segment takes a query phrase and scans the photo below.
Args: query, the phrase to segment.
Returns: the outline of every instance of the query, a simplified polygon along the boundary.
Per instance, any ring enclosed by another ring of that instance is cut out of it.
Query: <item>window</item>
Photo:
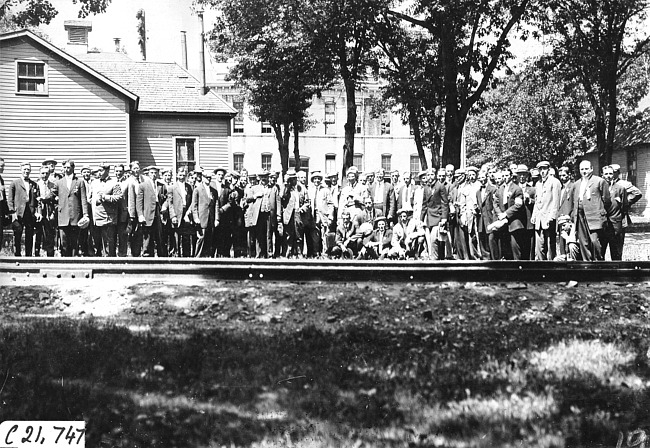
[[[331,135],[335,134],[336,104],[333,102],[325,102],[325,120],[324,118],[325,125],[325,135]]]
[[[262,170],[264,170],[271,171],[272,159],[272,155],[267,153],[265,153],[261,155],[261,166]]]
[[[175,167],[177,172],[180,167],[186,167],[188,171],[193,171],[197,165],[197,159],[198,151],[197,138],[193,137],[175,137],[176,157]]]
[[[237,153],[233,154],[233,169],[236,171],[242,171],[244,167],[244,154],[242,153]]]
[[[363,170],[363,155],[361,154],[354,154],[353,159],[353,166],[355,166],[361,173]]]
[[[43,94],[47,94],[47,88],[46,65],[42,62],[25,62],[17,61],[17,78],[16,91],[22,93]]]
[[[355,133],[358,134],[362,134],[363,126],[362,128],[363,120],[363,108],[362,104],[357,103],[359,104],[356,104],[356,120]]]
[[[637,151],[633,149],[627,151],[627,180],[636,186],[637,180]]]
[[[380,129],[381,135],[390,135],[390,125],[391,125],[390,121],[391,115],[390,117],[390,112],[385,112],[381,114],[380,119]]]
[[[234,118],[233,123],[233,133],[244,133],[244,116],[243,118],[244,110],[244,104],[243,100],[236,99],[232,101],[233,108],[237,110],[237,114]]]
[[[391,170],[391,155],[387,154],[385,154],[381,156],[381,165],[382,169],[386,172],[390,172]]]
[[[271,134],[273,133],[273,129],[270,123],[268,122],[262,122],[261,133],[264,134]]]
[[[329,175],[328,174],[337,172],[336,163],[336,155],[332,154],[327,154],[325,157],[325,175]]]
[[[289,160],[289,168],[293,168],[297,171],[301,170],[308,174],[309,176],[309,157],[304,156],[300,156],[300,167],[296,167],[295,161],[295,157],[290,157]]]
[[[417,174],[420,172],[421,168],[420,160],[418,155],[411,155],[410,158],[410,167],[411,177],[417,179]]]

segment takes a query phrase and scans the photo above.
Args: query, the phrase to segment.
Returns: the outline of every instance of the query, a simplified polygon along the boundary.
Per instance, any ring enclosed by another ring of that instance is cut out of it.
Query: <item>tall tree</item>
[[[146,54],[146,45],[147,41],[146,32],[146,18],[144,9],[140,9],[136,14],[137,24],[136,28],[138,36],[138,44],[140,48],[142,56],[143,61],[146,61],[147,57]]]
[[[636,60],[650,50],[650,33],[643,27],[650,5],[649,0],[554,0],[549,2],[546,13],[540,21],[541,29],[553,37],[555,59],[565,71],[567,77],[579,80],[582,85],[593,110],[595,118],[596,144],[600,166],[610,165],[611,161],[619,112],[619,88],[621,79]]]
[[[49,0],[3,0],[0,5],[0,21],[4,29],[32,27],[37,27],[42,24],[48,24],[59,13]],[[79,4],[80,8],[78,14],[78,18],[84,18],[91,14],[97,14],[105,12],[112,0],[72,0],[73,4]]]
[[[294,157],[299,167],[298,134],[309,126],[307,110],[314,95],[329,84],[333,75],[330,62],[326,58],[318,56],[320,50],[313,46],[310,39],[306,39],[294,20],[292,4],[284,0],[209,0],[204,3],[215,8],[222,13],[210,36],[211,46],[221,60],[231,57],[235,62],[228,76],[244,89],[251,111],[260,121],[269,122],[274,130],[283,171],[287,171],[289,164],[289,145],[292,131],[294,135]]]
[[[436,46],[443,77],[445,116],[445,133],[443,147],[443,163],[460,164],[462,134],[466,119],[472,107],[490,85],[495,72],[511,55],[509,51],[509,36],[532,12],[532,0],[415,0],[414,4],[408,11],[390,10],[391,15],[427,30],[431,35]],[[526,37],[525,31],[521,36]]]

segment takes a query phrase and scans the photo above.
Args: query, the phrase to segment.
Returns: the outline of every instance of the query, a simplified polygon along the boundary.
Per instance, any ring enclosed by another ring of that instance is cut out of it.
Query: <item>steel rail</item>
[[[650,280],[650,261],[596,262],[491,261],[373,261],[293,259],[223,259],[149,258],[50,258],[26,257],[20,258],[0,257],[0,280],[20,276],[33,275],[52,278],[91,278],[111,276],[141,276],[145,278],[168,278],[172,276],[191,276],[215,280],[313,281],[441,282],[448,281],[473,282],[564,282],[568,281],[595,282],[607,281],[634,282]]]

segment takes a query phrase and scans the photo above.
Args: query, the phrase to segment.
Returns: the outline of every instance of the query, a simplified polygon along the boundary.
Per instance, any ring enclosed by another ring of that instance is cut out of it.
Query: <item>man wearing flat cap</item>
[[[510,181],[502,185],[497,191],[495,198],[494,205],[498,220],[505,222],[509,237],[509,247],[500,247],[501,253],[506,259],[510,259],[519,260],[524,259],[526,244],[526,212],[524,206],[523,190],[519,185],[519,178],[517,173],[528,173],[528,168],[524,165],[516,165],[510,171]]]
[[[274,251],[273,238],[275,230],[282,221],[282,212],[280,195],[276,188],[269,186],[269,177],[270,173],[264,169],[259,176],[260,183],[255,185],[247,192],[246,201],[248,208],[246,216],[247,226],[253,227],[255,238],[257,258],[268,258],[273,255]]]
[[[116,237],[118,217],[118,204],[122,196],[122,192],[119,182],[115,178],[110,176],[110,171],[111,165],[107,162],[102,162],[99,166],[98,177],[91,182],[91,199],[93,219],[93,239],[95,243],[96,256],[102,256],[116,257]]]
[[[536,164],[540,174],[540,179],[535,186],[536,191],[535,196],[535,202],[531,220],[532,223],[535,227],[535,260],[554,260],[556,256],[557,230],[556,224],[558,215],[562,186],[559,180],[554,177],[549,175],[550,169],[550,163],[547,161],[543,161]]]

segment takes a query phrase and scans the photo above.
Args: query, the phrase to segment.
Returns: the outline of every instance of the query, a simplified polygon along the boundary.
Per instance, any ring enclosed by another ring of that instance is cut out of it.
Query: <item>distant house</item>
[[[616,135],[615,146],[611,163],[621,165],[621,177],[628,180],[638,187],[643,193],[643,197],[633,208],[633,214],[650,218],[650,203],[647,198],[650,193],[650,107],[642,113],[640,118],[633,125],[619,129]],[[584,158],[592,162],[595,173],[601,173],[601,168],[598,163],[598,154],[594,150],[587,153]]]
[[[73,56],[27,30],[0,35],[0,156],[6,161],[5,178],[10,180],[19,175],[19,161],[27,160],[37,164],[46,159],[74,159],[78,165],[107,161],[113,164],[139,160],[143,165],[152,164],[174,168],[181,166],[214,168],[227,165],[230,158],[228,144],[231,120],[237,112],[214,93],[203,94],[201,83],[176,64],[135,62],[118,53],[83,53]],[[70,25],[70,35],[78,39],[81,33],[73,33],[78,28],[83,28],[83,22]]]

